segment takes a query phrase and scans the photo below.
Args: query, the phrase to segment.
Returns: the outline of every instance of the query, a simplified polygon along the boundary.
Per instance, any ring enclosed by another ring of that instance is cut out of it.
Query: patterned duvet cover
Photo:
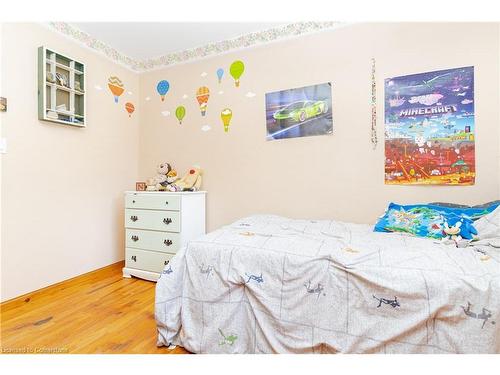
[[[158,329],[158,345],[179,345],[195,353],[500,353],[500,249],[481,241],[475,246],[463,248],[438,243],[434,240],[392,233],[375,233],[372,226],[323,220],[296,220],[270,215],[258,215],[242,219],[191,242],[177,254],[163,271],[156,287],[156,317]]]

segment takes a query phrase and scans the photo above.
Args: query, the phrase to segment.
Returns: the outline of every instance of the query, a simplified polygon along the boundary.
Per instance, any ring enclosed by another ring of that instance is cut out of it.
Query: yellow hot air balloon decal
[[[122,82],[118,77],[114,76],[113,76],[108,79],[108,86],[110,90],[114,96],[114,99],[115,103],[118,103],[119,96],[123,95],[124,90],[124,86]]]
[[[224,132],[228,132],[229,130],[230,121],[232,117],[232,113],[231,109],[227,108],[221,111],[221,117],[224,127]]]
[[[245,68],[244,63],[241,61],[237,60],[232,63],[230,67],[230,72],[231,76],[235,79],[235,86],[238,87],[240,82],[239,80],[243,73]]]
[[[207,105],[210,94],[208,87],[203,86],[198,89],[196,93],[196,97],[199,104],[200,109],[202,116],[205,116],[207,107]]]

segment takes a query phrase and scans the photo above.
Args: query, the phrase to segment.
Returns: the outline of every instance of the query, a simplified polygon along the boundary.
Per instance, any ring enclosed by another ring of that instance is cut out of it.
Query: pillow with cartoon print
[[[452,212],[458,215],[464,215],[469,217],[475,221],[491,213],[497,209],[500,205],[500,200],[490,202],[486,203],[472,206],[438,202],[426,204],[429,206],[436,206],[448,208],[452,209],[451,213]]]
[[[390,203],[385,213],[379,220],[374,227],[374,231],[379,232],[401,232],[416,236],[423,237],[440,239],[445,236],[444,229],[446,224],[460,222],[464,229],[464,234],[461,234],[463,238],[470,239],[474,232],[473,219],[477,219],[493,211],[499,205],[497,203],[491,206],[478,208],[446,207],[438,205],[421,204],[413,205],[401,205],[394,203]]]

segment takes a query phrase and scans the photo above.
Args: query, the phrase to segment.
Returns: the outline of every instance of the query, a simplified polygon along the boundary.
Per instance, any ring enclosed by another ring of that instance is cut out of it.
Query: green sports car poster
[[[268,93],[266,95],[266,116],[267,140],[323,135],[332,134],[333,128],[331,91],[331,82],[321,84],[290,89]]]

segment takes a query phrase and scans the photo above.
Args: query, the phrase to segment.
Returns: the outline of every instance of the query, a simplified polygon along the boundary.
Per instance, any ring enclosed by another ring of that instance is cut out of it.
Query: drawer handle
[[[169,225],[172,221],[172,219],[170,218],[164,218],[163,221],[166,225]]]
[[[134,254],[131,258],[134,262],[138,261],[136,260],[136,256]]]
[[[135,199],[134,201],[133,199],[132,203],[136,203]]]
[[[164,264],[165,266],[169,264],[169,261],[167,260],[163,262],[165,263]]]
[[[167,247],[168,246],[172,245],[173,242],[169,239],[168,240],[166,239],[165,238],[164,243]]]
[[[140,238],[136,235],[134,235],[130,238],[135,242],[137,242],[139,239]]]
[[[135,222],[136,221],[138,220],[138,217],[134,215],[130,217],[131,221]]]
[[[170,203],[167,201],[164,203],[167,205]]]

